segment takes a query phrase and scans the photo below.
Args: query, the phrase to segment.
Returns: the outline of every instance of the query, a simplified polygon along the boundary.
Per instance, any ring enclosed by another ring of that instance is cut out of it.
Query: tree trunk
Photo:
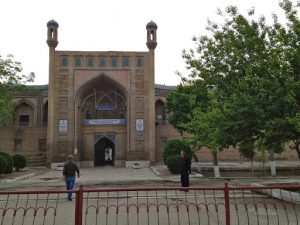
[[[251,173],[253,177],[254,174],[254,165],[253,158],[250,159],[251,163]]]
[[[295,149],[298,155],[299,161],[300,159],[300,152],[299,143],[297,142],[295,142]]]
[[[217,152],[212,152],[213,160],[214,169],[214,173],[215,177],[220,177],[219,164],[218,166]]]
[[[276,175],[276,165],[274,157],[274,151],[272,150],[270,150],[270,154],[271,168],[271,176],[275,177]]]

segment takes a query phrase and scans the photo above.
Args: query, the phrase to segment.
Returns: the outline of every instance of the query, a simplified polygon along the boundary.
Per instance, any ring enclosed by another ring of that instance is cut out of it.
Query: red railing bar
[[[225,211],[226,225],[230,225],[230,205],[229,192],[229,188],[228,183],[225,183],[224,193],[225,207]]]
[[[13,194],[11,195],[26,194],[50,194],[65,193],[70,192],[70,191],[74,193],[78,192],[78,189],[73,189],[75,190],[37,190],[33,191],[35,190],[30,191],[32,190],[24,191],[0,191],[0,195],[9,195]]]
[[[120,192],[142,191],[169,191],[191,190],[224,190],[224,187],[206,187],[200,186],[202,187],[193,186],[195,187],[154,187],[136,188],[100,188],[96,189],[84,188],[84,192]]]
[[[169,191],[174,190],[172,191],[181,190],[198,190],[202,191],[217,190],[224,190],[224,186],[195,186],[191,187],[151,187],[129,188],[96,188],[98,189],[92,188],[84,188],[83,191],[86,192],[119,192],[123,191],[125,192],[130,191],[128,192],[135,191]],[[228,186],[229,190],[246,190],[269,189],[288,189],[286,190],[293,189],[300,189],[300,185],[291,185],[293,186],[285,185],[280,185],[272,186],[274,185],[270,186]],[[36,191],[30,190],[26,190],[28,191],[0,191],[0,195],[9,195],[14,194],[12,195],[23,194],[49,194],[66,193],[70,191],[68,190],[34,190]],[[71,192],[76,193],[80,190],[79,189],[75,189]]]
[[[277,185],[275,186],[229,186],[229,190],[249,190],[266,189],[270,190],[273,189],[288,189],[286,190],[293,189],[300,189],[300,185],[295,185],[291,186],[285,185]]]

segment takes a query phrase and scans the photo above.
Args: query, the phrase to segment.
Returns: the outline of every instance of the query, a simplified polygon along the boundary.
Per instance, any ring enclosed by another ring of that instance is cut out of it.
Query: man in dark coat
[[[186,152],[183,150],[181,150],[180,155],[180,166],[181,182],[181,186],[184,187],[189,187],[189,174],[191,174],[191,160],[186,156]],[[189,190],[185,190],[186,192]]]
[[[66,158],[68,158],[68,163],[67,161],[64,165],[63,174],[66,184],[67,190],[72,190],[74,186],[75,180],[76,171],[77,173],[79,178],[80,174],[78,167],[73,161],[73,157],[74,156],[70,155]],[[72,192],[68,192],[68,200],[71,201],[72,199]]]

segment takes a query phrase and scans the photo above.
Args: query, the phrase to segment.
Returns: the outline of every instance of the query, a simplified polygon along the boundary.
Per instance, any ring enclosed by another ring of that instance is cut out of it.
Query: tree
[[[198,81],[191,83],[187,83],[178,85],[177,90],[168,95],[166,102],[166,109],[169,114],[168,121],[182,134],[183,132],[188,130],[186,125],[191,121],[194,108],[199,108],[204,111],[208,102],[207,93],[207,89],[202,81],[198,79]]]
[[[224,22],[219,25],[209,20],[207,29],[210,35],[193,38],[197,48],[187,51],[183,50],[183,57],[190,72],[189,76],[184,78],[183,82],[199,80],[207,87],[215,87],[214,93],[218,102],[217,109],[211,108],[208,112],[198,114],[192,122],[202,121],[198,123],[200,128],[207,122],[207,129],[214,127],[216,121],[224,125],[222,129],[228,138],[222,140],[220,132],[213,131],[212,136],[207,138],[223,146],[231,143],[235,146],[241,146],[249,142],[254,143],[260,139],[261,146],[271,152],[281,152],[284,143],[293,139],[300,140],[294,136],[298,134],[297,129],[290,129],[288,118],[294,118],[300,110],[300,82],[299,78],[300,66],[300,48],[298,42],[300,35],[300,24],[295,6],[288,0],[284,0],[280,5],[286,14],[288,23],[282,26],[278,21],[277,16],[273,15],[273,22],[269,26],[263,16],[258,20],[254,20],[255,10],[250,10],[247,16],[240,14],[235,6],[227,7],[225,13],[219,10],[219,14]],[[201,136],[205,129],[197,129]],[[218,110],[222,113],[223,117],[219,116]]]
[[[33,82],[35,76],[33,72],[28,75],[19,74],[22,72],[22,67],[20,62],[13,61],[13,55],[8,55],[6,59],[3,59],[0,54],[0,126],[7,125],[11,118],[13,111],[12,94],[10,93],[14,90],[23,90],[25,82]]]

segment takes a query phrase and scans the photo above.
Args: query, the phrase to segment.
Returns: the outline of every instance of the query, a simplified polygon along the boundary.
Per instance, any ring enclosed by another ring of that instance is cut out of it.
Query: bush
[[[192,150],[188,142],[183,140],[175,139],[167,142],[164,148],[163,159],[164,163],[167,164],[166,159],[170,156],[172,156],[177,155],[179,158],[180,154],[180,150],[182,149],[186,151],[186,156],[190,158],[191,158],[192,154]]]
[[[0,174],[4,172],[7,166],[7,161],[5,157],[1,155],[0,156]]]
[[[20,170],[18,169],[23,169],[27,164],[26,158],[23,156],[18,154],[13,156],[14,166],[17,172],[18,171]]]
[[[9,174],[7,173],[12,173],[13,169],[13,160],[12,156],[7,153],[3,152],[0,152],[0,155],[4,157],[5,157],[5,158],[7,162],[6,169],[5,167],[4,173]]]
[[[174,174],[179,174],[180,172],[179,168],[180,156],[178,155],[172,155],[168,157],[167,156],[166,163],[166,164],[170,172]]]

